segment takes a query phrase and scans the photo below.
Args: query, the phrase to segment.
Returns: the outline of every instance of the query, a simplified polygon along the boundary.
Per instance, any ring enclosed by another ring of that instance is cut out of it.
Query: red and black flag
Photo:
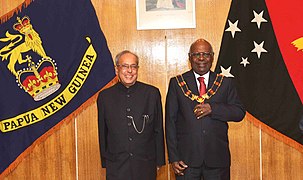
[[[72,115],[79,112],[84,105],[95,100],[97,93],[115,77],[114,67],[112,57],[101,29],[92,3],[88,0],[27,0],[15,9],[1,18],[0,35],[0,82],[1,86],[0,109],[0,179],[8,173],[35,144],[43,139]]]
[[[268,0],[233,0],[230,9],[226,23],[217,64],[216,71],[230,77],[234,77],[237,83],[237,87],[242,100],[246,107],[248,114],[248,119],[269,132],[277,138],[292,145],[303,151],[303,135],[300,131],[299,124],[302,117],[303,87],[303,32],[302,13],[303,1],[299,0],[282,1]]]

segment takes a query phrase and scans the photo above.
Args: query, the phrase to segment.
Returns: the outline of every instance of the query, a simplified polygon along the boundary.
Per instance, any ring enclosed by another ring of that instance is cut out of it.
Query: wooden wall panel
[[[112,53],[113,57],[119,52],[126,49],[136,52],[140,58],[139,80],[153,85],[159,88],[162,95],[163,107],[165,103],[165,98],[170,78],[189,69],[187,54],[191,43],[198,38],[204,38],[212,43],[215,53],[214,69],[218,55],[223,31],[231,0],[196,0],[196,14],[197,28],[193,29],[158,30],[136,30],[136,13],[135,0],[92,0],[102,29],[107,39],[108,45]],[[97,117],[97,108],[95,102],[80,114],[75,120],[65,125],[40,145],[35,147],[31,154],[25,158],[13,172],[5,178],[10,180],[21,179],[72,179],[105,179],[105,169],[101,169],[98,140]],[[231,152],[232,156],[231,179],[236,180],[249,179],[302,179],[303,155],[296,150],[274,139],[261,131],[246,119],[239,123],[229,123],[230,127],[229,132]],[[23,2],[23,0],[0,0],[0,16]],[[173,180],[174,176],[168,164],[159,170],[157,180]]]
[[[10,180],[30,180],[55,179],[74,180],[76,176],[76,152],[74,140],[75,139],[74,132],[75,128],[72,122],[62,125],[61,129],[57,131],[51,136],[42,143],[36,146],[30,154],[24,158],[24,160],[18,165],[14,171],[8,175],[5,179]]]
[[[295,149],[286,145],[278,140],[274,139],[266,133],[262,133],[262,173],[263,179],[272,179],[295,180],[303,180],[303,170],[302,172],[303,164],[303,154]]]
[[[97,118],[96,112],[97,110],[97,105],[93,104],[85,110],[78,116],[77,115],[76,120],[77,141],[78,169],[79,179],[98,179],[105,180],[105,169],[101,169],[100,156],[98,137]]]
[[[8,12],[12,9],[14,8],[23,2],[25,0],[11,0],[13,1],[5,0],[1,0],[0,3],[0,17]]]
[[[260,179],[260,149],[259,128],[256,127],[251,123],[245,119],[239,123],[229,123],[229,136],[231,155],[232,162],[231,163],[231,180],[255,180]]]

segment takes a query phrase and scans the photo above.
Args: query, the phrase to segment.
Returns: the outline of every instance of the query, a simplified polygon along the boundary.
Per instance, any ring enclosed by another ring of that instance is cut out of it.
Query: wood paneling
[[[229,123],[230,128],[229,129],[229,133],[230,147],[232,159],[231,168],[231,180],[255,180],[260,179],[260,148],[259,129],[251,124],[250,122],[245,119],[239,123]]]
[[[98,179],[105,180],[105,169],[101,169],[100,156],[98,137],[97,118],[96,112],[97,110],[97,105],[93,104],[84,111],[76,118],[77,138],[78,163],[79,179]]]
[[[303,154],[293,148],[288,146],[281,142],[274,139],[266,133],[262,133],[262,169],[262,173],[263,179],[272,179],[295,180],[303,180],[303,170],[302,172],[303,164]]]
[[[32,152],[27,156],[24,159],[16,168],[16,169],[5,178],[11,180],[38,180],[46,179],[44,180],[53,179],[58,179],[71,180],[75,179],[76,175],[76,157],[75,159],[76,152],[74,140],[75,139],[74,132],[75,128],[72,122],[62,125],[61,129],[48,138],[42,143],[36,146]]]
[[[140,58],[139,80],[153,85],[159,88],[162,95],[163,107],[170,78],[189,69],[187,54],[191,43],[198,38],[204,38],[212,43],[215,53],[214,69],[219,51],[223,31],[231,0],[196,0],[196,16],[197,28],[193,29],[158,30],[136,30],[136,13],[135,0],[92,0],[103,31],[107,39],[108,45],[112,53],[113,57],[119,52],[126,49],[136,52]],[[5,178],[10,180],[19,179],[77,179],[105,179],[105,169],[101,169],[98,140],[97,117],[97,108],[95,102],[71,122],[62,126],[63,127],[42,143],[34,148],[31,154],[26,157],[13,172]],[[232,156],[231,179],[236,180],[249,179],[302,179],[303,157],[302,153],[274,139],[261,131],[246,119],[239,123],[229,123],[230,127],[229,132],[231,152]],[[4,14],[23,2],[22,0],[0,0],[0,15]],[[175,179],[170,166],[166,165],[158,171],[158,180]]]

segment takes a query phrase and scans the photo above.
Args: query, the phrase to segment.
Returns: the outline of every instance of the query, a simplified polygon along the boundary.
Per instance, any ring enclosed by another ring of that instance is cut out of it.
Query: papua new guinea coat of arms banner
[[[92,4],[89,0],[39,0],[31,1],[27,0],[7,19],[0,26],[0,82],[1,86],[0,107],[0,175],[4,171],[30,146],[40,137],[66,117],[70,115],[85,102],[98,92],[104,86],[115,77],[113,61],[104,36],[102,32]]]

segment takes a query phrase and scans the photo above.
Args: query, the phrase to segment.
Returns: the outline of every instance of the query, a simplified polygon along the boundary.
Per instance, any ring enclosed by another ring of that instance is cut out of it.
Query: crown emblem
[[[23,33],[27,30],[25,29],[31,28],[30,18],[28,16],[24,16],[21,20],[20,17],[17,17],[17,21],[19,21],[13,25],[13,29],[20,32],[20,33],[25,34]]]
[[[17,81],[19,87],[32,96],[35,101],[38,101],[43,99],[47,97],[57,91],[60,87],[61,86],[59,82],[58,77],[57,69],[55,61],[50,58],[42,58],[36,65],[32,60],[31,62],[31,57],[27,55],[26,59],[28,62],[28,68],[21,70],[17,71],[18,75],[16,77],[16,83]]]

